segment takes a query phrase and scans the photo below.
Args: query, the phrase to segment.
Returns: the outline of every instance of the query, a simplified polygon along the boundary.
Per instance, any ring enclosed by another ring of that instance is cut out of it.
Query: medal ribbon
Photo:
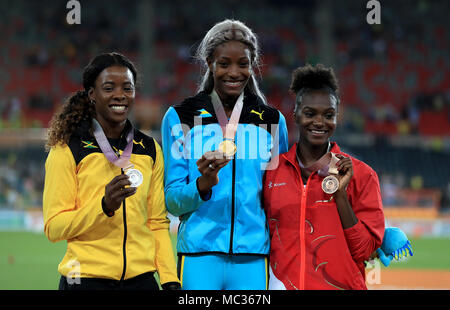
[[[121,168],[125,170],[126,169],[133,167],[133,165],[129,160],[131,156],[133,145],[134,131],[132,127],[126,138],[127,144],[125,148],[120,157],[116,154],[110,145],[108,140],[104,133],[103,129],[96,119],[93,118],[94,136],[100,148],[108,160],[116,166]]]
[[[237,130],[237,125],[238,125],[243,106],[243,98],[244,96],[243,91],[238,98],[232,112],[230,119],[228,120],[224,109],[221,101],[216,91],[214,89],[211,94],[211,99],[215,113],[223,132],[224,140],[230,140],[234,141],[234,137]]]
[[[301,161],[297,154],[297,157],[298,161],[301,168],[306,170],[311,173],[315,171],[318,171],[319,175],[324,176],[328,174],[338,174],[338,170],[337,169],[336,164],[339,160],[336,156],[336,154],[329,151],[325,154],[318,160],[312,164],[306,167]],[[327,168],[329,169],[324,169]]]

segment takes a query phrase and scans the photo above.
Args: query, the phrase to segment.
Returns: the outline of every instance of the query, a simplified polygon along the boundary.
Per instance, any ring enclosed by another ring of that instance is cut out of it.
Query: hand
[[[161,285],[162,289],[165,290],[181,290],[181,286],[180,283],[176,282],[167,282],[169,283],[165,283]]]
[[[351,159],[340,154],[336,154],[336,156],[339,160],[336,164],[337,166],[339,183],[339,187],[337,191],[337,192],[341,192],[346,190],[349,183],[353,175],[353,170],[352,161]]]
[[[125,174],[121,174],[113,178],[110,183],[107,184],[105,188],[104,205],[105,203],[104,207],[107,212],[113,212],[119,208],[124,200],[126,198],[135,194],[138,188],[134,187],[124,187],[131,184],[129,180],[129,176]]]
[[[200,194],[206,194],[211,190],[213,186],[217,185],[219,181],[218,174],[219,171],[230,162],[231,159],[225,157],[223,153],[219,151],[211,151],[205,153],[197,162],[198,169],[201,175],[198,179],[198,187]]]

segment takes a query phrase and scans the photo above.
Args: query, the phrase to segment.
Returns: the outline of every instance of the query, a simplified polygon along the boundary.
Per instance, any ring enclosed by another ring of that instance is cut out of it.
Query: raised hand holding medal
[[[351,159],[340,154],[335,154],[335,155],[338,160],[336,164],[338,173],[336,176],[339,180],[339,186],[338,190],[346,190],[347,187],[353,175],[353,166],[352,161]]]
[[[353,170],[352,163],[351,159],[344,156],[340,154],[330,153],[331,157],[329,166],[328,171],[329,175],[323,179],[322,184],[322,188],[325,193],[329,194],[333,194],[342,189],[346,189],[353,174]]]
[[[114,165],[123,169],[124,174],[115,177],[105,188],[105,197],[108,201],[107,203],[111,210],[114,211],[119,208],[121,203],[125,198],[135,194],[136,188],[143,182],[143,174],[132,165],[129,161],[133,147],[134,129],[131,128],[126,138],[127,144],[120,157],[116,154],[110,145],[108,140],[104,133],[102,128],[97,120],[93,119],[94,136],[100,148],[107,159]],[[132,187],[125,188],[128,184]]]
[[[243,105],[243,101],[244,93],[240,94],[235,104],[229,120],[228,119],[218,94],[214,89],[211,94],[211,101],[218,121],[223,133],[223,139],[220,143],[217,150],[205,153],[197,162],[198,169],[202,176],[202,177],[198,179],[198,187],[200,192],[204,194],[219,182],[218,173],[220,169],[227,165],[234,156],[237,151],[237,147],[234,140]]]
[[[324,171],[328,173],[324,178],[322,182],[322,189],[325,193],[329,194],[333,194],[342,189],[346,189],[353,174],[353,170],[352,163],[351,159],[343,156],[344,155],[333,153],[329,151],[318,160],[310,165],[306,166],[302,163],[298,156],[298,161],[301,168],[311,173],[314,171],[319,171],[320,176]]]
[[[334,153],[330,153],[331,157],[329,166],[328,171],[329,175],[323,179],[322,184],[322,189],[325,193],[330,194],[334,194],[339,188],[339,181],[337,177],[335,176],[339,174],[336,164],[339,160]]]
[[[94,136],[102,151],[109,161],[114,164],[114,165],[123,169],[125,174],[129,176],[132,187],[137,187],[142,184],[143,179],[143,175],[139,170],[135,169],[133,164],[129,161],[131,154],[133,146],[134,130],[131,128],[126,138],[127,144],[121,156],[120,157],[114,152],[109,143],[104,133],[102,128],[97,120],[93,119],[94,131]]]

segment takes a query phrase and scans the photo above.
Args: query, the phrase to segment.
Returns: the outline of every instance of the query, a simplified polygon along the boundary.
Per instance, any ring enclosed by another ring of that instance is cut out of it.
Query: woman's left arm
[[[167,216],[168,214],[165,203],[164,188],[164,162],[161,148],[155,140],[156,156],[156,160],[154,164],[148,200],[148,220],[147,225],[152,231],[155,237],[155,247],[156,253],[155,262],[160,279],[161,285],[164,289],[167,286],[177,286],[179,282],[176,272],[176,264],[169,231],[170,221]]]
[[[378,178],[375,172],[363,163],[357,176],[353,176],[353,165],[352,160],[341,155],[337,155],[340,160],[338,166],[340,181],[340,186],[338,190],[334,195],[338,211],[350,251],[353,258],[356,262],[362,262],[368,259],[369,257],[381,244],[384,231],[384,216],[382,208],[382,203]],[[356,178],[351,186],[347,188],[352,178]]]

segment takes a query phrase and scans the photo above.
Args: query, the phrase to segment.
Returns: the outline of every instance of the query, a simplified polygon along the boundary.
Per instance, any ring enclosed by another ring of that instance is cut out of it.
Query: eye
[[[333,119],[335,115],[334,113],[326,113],[325,116],[326,119]]]
[[[249,66],[249,62],[242,62],[241,64],[240,62],[240,67],[243,68],[247,68]]]
[[[310,118],[314,116],[314,114],[312,112],[308,111],[304,111],[303,114],[308,118]]]
[[[224,68],[226,68],[228,65],[228,63],[226,62],[218,62],[219,67]]]

